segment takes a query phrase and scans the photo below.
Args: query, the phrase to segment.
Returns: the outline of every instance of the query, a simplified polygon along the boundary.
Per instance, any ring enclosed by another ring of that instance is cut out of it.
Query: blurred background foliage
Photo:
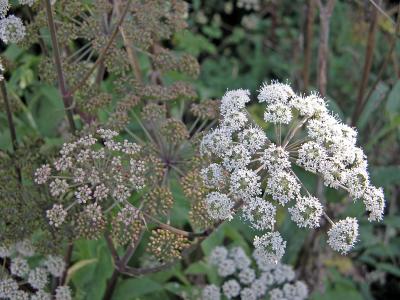
[[[400,190],[400,42],[396,40],[392,53],[390,47],[393,36],[398,35],[395,22],[398,0],[379,2],[388,16],[378,13],[371,68],[364,93],[367,101],[354,125],[358,128],[360,141],[368,156],[373,184],[384,187],[387,204],[386,216],[381,224],[371,224],[366,221],[361,203],[343,206],[339,204],[351,201],[345,195],[333,190],[325,190],[325,196],[337,216],[346,215],[361,217],[360,238],[355,250],[345,257],[330,252],[323,237],[319,236],[316,243],[309,243],[311,233],[297,228],[282,211],[278,216],[283,237],[289,242],[284,262],[297,266],[302,276],[313,272],[319,275],[320,282],[313,282],[311,299],[397,299],[400,295],[400,214],[399,210]],[[306,67],[305,55],[306,22],[312,0],[259,0],[259,7],[240,7],[239,1],[195,0],[190,1],[189,28],[174,35],[171,46],[178,51],[187,52],[197,57],[201,66],[200,78],[193,80],[201,99],[219,98],[227,89],[246,88],[254,93],[263,81],[274,79],[291,82],[296,90],[305,92],[317,89],[317,56],[319,44],[319,28],[318,9],[314,12],[311,44],[311,60]],[[363,66],[368,44],[368,33],[374,8],[368,0],[337,1],[332,17],[329,47],[327,97],[331,109],[347,123],[351,123],[362,79]],[[25,49],[12,45],[1,49],[6,68],[14,70],[7,74],[7,86],[13,105],[18,136],[27,141],[42,138],[47,149],[62,144],[60,133],[65,126],[62,102],[56,88],[39,80],[39,49]],[[214,247],[223,243],[233,243],[248,249],[255,234],[238,219],[223,225],[205,241],[194,255],[196,259],[184,261],[168,270],[151,275],[136,278],[120,277],[112,299],[174,299],[195,294],[196,285],[217,280],[215,275],[202,259]],[[101,299],[113,270],[112,260],[104,240],[90,241],[77,241],[67,280],[74,288],[76,299]],[[174,221],[184,225],[187,221],[187,201],[180,187],[176,184],[172,189],[177,202],[174,208],[182,218]],[[5,114],[0,110],[0,149],[12,150]],[[316,178],[303,175],[303,181],[311,188],[316,188]],[[314,254],[318,247],[317,263],[303,257],[308,250],[308,256]],[[139,54],[141,65],[145,73],[148,62],[145,57]],[[111,85],[113,78],[109,77],[101,85],[105,91]],[[171,81],[182,75],[167,73],[164,80]],[[250,110],[261,116],[261,109],[254,102]],[[304,73],[307,66],[310,78],[305,82]],[[137,254],[146,252],[143,244]],[[311,271],[303,264],[311,264]],[[131,126],[138,126],[133,119]]]

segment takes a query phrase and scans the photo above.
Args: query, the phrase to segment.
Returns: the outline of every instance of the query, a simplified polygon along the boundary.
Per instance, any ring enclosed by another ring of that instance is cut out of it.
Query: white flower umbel
[[[224,170],[222,166],[218,164],[214,163],[212,164],[211,164],[207,167],[202,169],[201,174],[202,177],[204,182],[208,187],[213,188],[213,187],[218,189],[218,187],[222,185],[224,181]]]
[[[43,289],[48,283],[48,273],[46,269],[42,268],[37,268],[32,270],[31,270],[28,276],[28,283],[33,287],[37,289]]]
[[[291,219],[300,227],[317,228],[320,224],[320,219],[323,213],[323,208],[321,204],[317,198],[312,196],[301,196],[296,199],[296,202],[294,206],[288,209],[291,215]]]
[[[257,197],[244,205],[243,210],[243,216],[245,220],[249,221],[252,227],[258,230],[272,230],[274,226],[275,222],[276,209],[274,205],[267,201],[261,198]]]
[[[202,170],[202,174],[205,183],[210,190],[210,194],[216,192],[223,193],[231,200],[225,205],[214,205],[212,213],[217,219],[231,217],[233,213],[240,212],[245,220],[256,230],[275,231],[275,204],[290,205],[289,211],[292,219],[300,228],[318,228],[322,215],[330,224],[334,223],[323,210],[323,203],[314,197],[302,180],[303,176],[320,177],[325,186],[345,191],[354,199],[362,199],[369,214],[368,221],[378,221],[383,218],[385,203],[382,189],[372,186],[369,178],[367,159],[363,151],[357,144],[357,130],[345,124],[329,112],[325,100],[316,93],[305,95],[297,95],[288,84],[273,81],[265,84],[259,89],[258,100],[264,107],[264,122],[258,118],[254,119],[246,109],[246,105],[250,100],[250,93],[246,90],[227,91],[221,102],[221,116],[218,127],[205,135],[201,143],[201,153],[210,161],[210,165]],[[308,172],[298,173],[300,167]],[[46,173],[44,168],[42,178],[46,180]]]
[[[19,257],[17,257],[13,259],[10,266],[10,270],[11,274],[21,277],[24,277],[29,271],[29,267],[28,263],[26,259]]]
[[[273,143],[271,143],[264,151],[260,160],[261,163],[266,170],[270,172],[278,171],[290,168],[291,164],[289,160],[289,153],[283,149],[284,148],[278,146],[278,147]]]
[[[268,179],[266,192],[271,195],[274,200],[278,201],[281,205],[285,205],[299,195],[301,187],[295,176],[288,172],[284,171],[278,171]]]
[[[226,281],[222,286],[222,290],[225,296],[229,299],[231,299],[239,295],[241,288],[240,284],[234,279],[233,279]]]
[[[363,196],[363,201],[365,205],[366,209],[369,213],[368,221],[378,221],[382,220],[384,212],[385,205],[383,189],[382,188],[378,188],[371,186],[370,186],[365,189]]]
[[[65,272],[65,263],[63,259],[54,256],[50,256],[45,259],[37,255],[30,239],[25,239],[7,247],[9,250],[5,253],[0,253],[0,257],[4,259],[6,258],[10,261],[10,265],[9,269],[4,269],[0,277],[0,299],[17,299],[48,300],[52,299],[51,295],[47,292],[51,290],[51,284],[50,275],[59,277]],[[72,300],[71,294],[69,298],[55,298],[61,300]],[[24,288],[28,284],[31,288],[28,293]],[[18,278],[18,282],[11,278]],[[34,257],[32,262],[30,257]]]
[[[234,204],[230,198],[225,194],[223,194],[218,192],[215,192],[208,194],[205,200],[206,205],[208,214],[212,219],[219,220],[231,219],[232,217],[232,209],[234,205]]]
[[[257,252],[262,258],[266,261],[270,263],[278,263],[284,254],[286,246],[286,243],[278,232],[269,232],[260,237],[256,236],[254,239],[254,245]]]
[[[212,251],[209,257],[209,263],[212,265],[216,266],[228,257],[228,251],[225,247],[221,246],[216,246]]]
[[[4,18],[6,15],[10,7],[9,1],[7,0],[0,0],[0,18]]]
[[[55,277],[61,277],[66,267],[64,259],[61,257],[50,255],[48,256],[47,256],[43,264],[45,266],[49,273]]]
[[[328,243],[334,250],[342,253],[343,254],[347,254],[351,249],[354,245],[357,239],[358,235],[358,224],[356,219],[348,217],[346,219],[336,222],[328,232]]]
[[[236,170],[231,176],[230,185],[230,192],[236,196],[246,201],[248,201],[257,196],[261,194],[260,176],[258,176],[256,172],[248,169],[241,168]]]
[[[208,285],[202,289],[202,299],[205,300],[220,300],[221,297],[220,288],[215,285]]]
[[[13,43],[17,43],[21,41],[25,36],[25,32],[26,30],[20,18],[13,15],[10,15],[0,20],[0,39],[6,44]]]
[[[18,291],[18,283],[13,279],[9,278],[7,279],[5,278],[3,279],[4,278],[0,279],[0,297],[6,299],[11,298],[11,297],[14,293]]]
[[[261,128],[253,126],[250,127],[245,129],[238,134],[238,138],[240,143],[246,147],[250,154],[253,154],[259,150],[264,146],[267,141],[267,138],[264,132]]]
[[[38,0],[19,0],[19,3],[22,5],[26,5],[31,6]]]
[[[296,281],[296,276],[291,266],[278,263],[268,264],[265,260],[265,256],[260,254],[258,250],[253,251],[253,260],[249,257],[241,247],[236,246],[228,250],[228,248],[219,246],[212,250],[208,260],[212,267],[216,269],[219,277],[217,281],[219,285],[205,286],[211,290],[206,293],[212,292],[219,297],[221,290],[224,296],[228,299],[266,299],[270,291],[276,288],[282,291],[282,293],[288,297],[283,299],[291,299],[302,300],[307,298],[308,294],[307,286],[301,281]],[[216,264],[210,262],[215,262],[215,256],[222,257],[226,256],[231,257],[236,257],[248,262],[246,267],[234,268],[231,259],[218,260]],[[224,270],[224,274],[221,274],[220,268]]]
[[[218,275],[222,277],[226,277],[233,274],[234,273],[236,269],[235,263],[236,262],[231,259],[225,259],[221,261],[217,266]]]
[[[68,287],[70,286],[60,286],[56,288],[55,300],[72,300],[71,289]]]
[[[225,94],[221,99],[220,112],[223,115],[229,115],[233,113],[238,112],[244,109],[247,102],[251,101],[250,100],[249,96],[250,94],[249,90],[245,90],[239,89],[238,90],[228,91]]]
[[[247,255],[241,247],[235,247],[229,250],[229,257],[234,260],[236,267],[237,270],[241,270],[249,267],[251,263],[251,261]],[[215,249],[219,248],[220,247],[216,247]]]

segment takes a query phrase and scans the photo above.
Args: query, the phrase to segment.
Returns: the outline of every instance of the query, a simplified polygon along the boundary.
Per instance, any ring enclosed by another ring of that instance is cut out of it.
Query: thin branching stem
[[[16,130],[13,118],[13,114],[12,114],[9,100],[5,83],[5,79],[0,79],[0,87],[2,96],[5,106],[7,118],[8,126],[10,133],[12,146],[14,154],[15,154],[18,148],[18,144]],[[18,180],[21,184],[22,178],[21,171],[16,161],[15,160],[15,156],[12,157],[16,173]],[[0,77],[3,77],[3,74],[0,74]]]
[[[64,75],[61,58],[59,45],[57,39],[56,30],[53,15],[52,9],[51,0],[45,0],[46,11],[51,40],[55,65],[58,79],[59,87],[61,94],[70,129],[74,135],[76,131],[76,126],[73,117],[72,109],[73,107],[73,99],[72,95],[68,90]]]
[[[119,28],[122,24],[132,2],[132,0],[128,0],[128,1],[122,13],[118,22],[115,26],[114,30],[111,35],[106,45],[102,50],[99,56],[96,61],[86,74],[84,75],[82,79],[77,85],[72,88],[70,94],[72,95],[83,86],[100,64],[102,62],[111,46],[115,39],[119,31]]]

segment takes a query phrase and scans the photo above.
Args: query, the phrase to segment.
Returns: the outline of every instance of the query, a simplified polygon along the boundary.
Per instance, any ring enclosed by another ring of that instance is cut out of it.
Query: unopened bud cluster
[[[172,261],[176,259],[180,259],[182,251],[190,245],[189,240],[185,237],[167,230],[161,229],[157,229],[152,231],[150,238],[148,246],[148,251],[152,254],[160,261],[164,262],[168,262]]]
[[[145,183],[144,174],[146,170],[144,162],[137,158],[141,148],[138,145],[127,140],[116,141],[117,132],[107,129],[98,129],[95,135],[88,135],[80,138],[73,142],[65,143],[62,148],[59,156],[52,165],[45,164],[35,172],[35,183],[40,184],[47,184],[51,195],[55,200],[53,207],[46,212],[50,224],[56,227],[60,227],[68,217],[68,211],[78,212],[76,218],[77,228],[83,237],[97,236],[105,226],[105,220],[104,211],[110,210],[116,206],[121,207],[132,206],[128,201],[134,191],[142,189]]]

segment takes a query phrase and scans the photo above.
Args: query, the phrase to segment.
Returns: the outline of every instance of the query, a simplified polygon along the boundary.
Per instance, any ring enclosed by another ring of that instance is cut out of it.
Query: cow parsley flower
[[[264,151],[260,159],[261,164],[270,172],[279,171],[289,168],[290,168],[291,164],[289,160],[289,153],[286,151],[281,147],[277,146],[273,143],[271,143]]]
[[[357,239],[358,235],[358,224],[356,219],[348,217],[346,219],[336,222],[328,232],[328,243],[331,247],[333,249],[344,254],[348,253],[354,245]]]
[[[240,198],[244,200],[249,200],[254,197],[259,195],[261,193],[260,176],[258,176],[256,172],[248,169],[240,168],[242,169],[238,169],[232,174],[230,182],[230,192]]]
[[[242,290],[240,293],[240,299],[247,300],[257,300],[257,295],[255,291],[250,288],[247,287],[243,289]]]
[[[298,97],[294,97],[293,103],[293,107],[297,110],[301,116],[310,118],[314,116],[318,116],[322,114],[326,114],[327,112],[326,103],[324,99],[319,97],[317,94],[313,93],[305,97],[300,96]]]
[[[212,250],[208,259],[209,264],[217,268],[218,280],[221,286],[209,285],[204,288],[211,289],[206,291],[207,296],[212,292],[216,297],[220,297],[221,289],[224,296],[228,299],[239,297],[241,299],[265,299],[274,288],[280,289],[282,293],[287,295],[288,299],[302,300],[307,298],[308,294],[307,286],[301,281],[296,281],[295,277],[295,273],[291,266],[278,263],[273,263],[266,261],[263,252],[256,249],[253,253],[253,259],[251,259],[241,247],[236,246],[229,249],[223,246],[218,246]],[[247,263],[235,268],[235,263],[230,258],[235,258],[237,264],[241,259]]]
[[[235,265],[237,270],[241,270],[249,267],[251,263],[251,261],[247,255],[241,247],[235,247],[229,250],[229,259],[230,257],[233,261],[234,259]],[[215,250],[216,249],[220,247],[217,247],[213,249]],[[226,249],[225,246],[224,249]]]
[[[286,243],[278,232],[269,232],[260,237],[256,236],[254,240],[254,245],[257,253],[267,261],[271,263],[278,263],[284,254],[286,246]]]
[[[265,82],[259,91],[258,98],[260,102],[266,102],[267,105],[273,104],[280,103],[288,105],[292,102],[290,101],[296,97],[296,96],[293,90],[288,84],[284,84],[277,81],[273,81],[269,84]]]
[[[270,122],[274,124],[289,124],[292,118],[292,116],[291,107],[287,105],[281,103],[278,103],[274,104],[270,104],[266,109],[264,113],[264,119],[266,122]]]
[[[25,239],[10,246],[7,255],[10,262],[9,273],[4,269],[5,272],[0,280],[0,299],[18,299],[49,300],[53,297],[46,291],[51,290],[49,277],[50,273],[51,275],[60,277],[65,270],[65,263],[63,259],[55,256],[49,256],[45,259],[36,255],[35,250],[30,239]],[[34,268],[29,260],[28,264],[28,258],[35,256],[35,264]],[[25,285],[28,284],[33,288],[33,291],[25,292]],[[18,281],[21,285],[21,290],[18,283],[12,279],[8,279],[8,276],[18,277]],[[60,300],[64,300],[72,299],[71,295],[69,298],[60,298]],[[1,252],[0,257],[5,258]]]
[[[271,195],[274,200],[278,201],[282,206],[286,205],[290,201],[294,199],[299,195],[301,187],[299,183],[295,177],[291,174],[285,171],[277,171],[274,176],[273,176],[268,179],[266,192]]]
[[[47,256],[43,264],[46,268],[49,273],[55,277],[61,277],[66,267],[64,259],[61,257],[50,255],[48,256]]]
[[[52,298],[50,294],[42,290],[38,290],[35,294],[31,295],[30,300],[51,300]]]
[[[319,144],[315,142],[311,141],[305,143],[301,145],[298,151],[298,158],[296,161],[297,164],[302,167],[306,170],[314,173],[321,172],[321,167],[327,159],[327,154],[325,149]]]
[[[49,221],[49,224],[54,226],[57,227],[64,223],[65,220],[67,215],[67,211],[65,210],[61,204],[54,204],[52,208],[49,210],[47,210],[46,215]]]
[[[28,277],[28,281],[31,286],[37,289],[43,289],[46,285],[48,282],[48,272],[43,268],[37,268],[30,271]]]
[[[228,91],[225,94],[222,98],[221,101],[220,109],[220,113],[225,116],[234,113],[238,112],[245,108],[246,103],[250,101],[249,94],[250,96],[250,94],[249,90],[245,90],[239,89],[238,90]]]
[[[3,298],[10,298],[12,294],[16,292],[18,289],[18,284],[14,279],[10,278],[6,279],[0,279],[0,297]]]
[[[218,192],[214,192],[209,194],[205,200],[208,213],[210,217],[216,220],[220,220],[231,219],[232,217],[232,209],[234,205],[234,204],[228,196],[224,194]]]
[[[369,176],[367,159],[362,149],[357,146],[357,130],[345,124],[329,112],[325,100],[316,93],[308,95],[297,95],[288,84],[273,81],[263,84],[259,91],[258,101],[265,106],[264,115],[265,126],[256,123],[246,109],[246,105],[250,100],[250,92],[243,90],[228,91],[221,100],[221,117],[218,127],[203,137],[201,144],[201,154],[211,160],[210,165],[202,170],[204,182],[210,190],[210,194],[223,191],[230,200],[227,205],[213,206],[212,215],[230,217],[239,211],[255,230],[269,231],[270,238],[275,234],[275,203],[285,206],[291,202],[289,210],[291,218],[299,227],[312,228],[318,227],[322,216],[330,222],[333,222],[323,210],[323,206],[308,189],[308,185],[302,182],[303,174],[297,174],[299,167],[309,172],[308,176],[317,176],[322,179],[325,186],[345,191],[354,199],[362,199],[369,214],[368,221],[378,221],[382,219],[385,205],[383,189],[372,186]],[[257,238],[258,246],[270,243],[267,239]],[[277,258],[284,254],[280,252]]]
[[[56,290],[55,296],[55,300],[72,300],[71,289],[67,286],[58,286]]]
[[[243,145],[238,144],[240,145],[237,145],[233,146],[229,154],[223,160],[223,164],[225,168],[229,171],[233,171],[235,169],[241,169],[246,168],[246,167],[250,162],[250,154],[246,147]]]
[[[288,209],[291,215],[291,219],[300,227],[305,227],[314,228],[319,227],[320,219],[323,212],[323,208],[321,204],[317,198],[312,196],[305,196],[301,197],[298,197],[294,206]]]
[[[371,221],[378,221],[382,220],[384,212],[385,205],[383,189],[381,188],[377,188],[372,186],[368,186],[365,190],[363,196],[363,201],[367,211],[369,212],[369,215],[368,220]]]
[[[276,209],[274,205],[267,201],[261,198],[257,197],[257,198],[253,199],[247,203],[245,205],[243,209],[243,216],[245,220],[249,221],[252,227],[258,230],[272,230],[274,226],[275,222]]]
[[[210,264],[215,266],[222,262],[223,260],[227,259],[228,255],[228,251],[225,247],[221,246],[218,246],[214,248],[209,256],[209,262]]]
[[[19,257],[17,257],[13,259],[10,266],[10,270],[11,274],[21,277],[25,276],[29,271],[29,267],[28,263],[26,259]]]
[[[224,119],[222,123],[223,126],[228,129],[232,132],[237,131],[241,129],[245,126],[248,121],[248,119],[245,113],[241,112],[237,111],[239,112],[233,112],[227,115]]]
[[[13,43],[17,43],[21,41],[25,36],[25,32],[26,30],[20,18],[13,15],[10,15],[0,20],[0,39],[6,44]]]
[[[218,164],[212,163],[214,164],[211,164],[207,167],[202,169],[201,174],[202,177],[204,182],[207,186],[212,187],[219,188],[219,186],[223,184],[224,178],[224,169]]]
[[[202,291],[202,299],[207,300],[220,300],[221,297],[220,288],[214,285],[208,285],[204,287]]]
[[[222,277],[226,277],[234,273],[236,269],[235,265],[235,261],[234,261],[231,259],[225,259],[218,263],[217,268],[218,275]]]
[[[0,0],[0,18],[4,18],[7,14],[8,11],[10,7],[9,1],[7,0]]]
[[[246,268],[244,269],[243,269],[239,272],[238,277],[241,283],[244,284],[248,285],[252,283],[255,279],[256,278],[256,274],[254,270],[251,268]]]
[[[264,132],[261,128],[252,126],[250,127],[245,129],[238,134],[238,138],[240,143],[246,147],[250,154],[254,154],[254,153],[262,148],[267,141],[268,140]]]
[[[225,296],[229,299],[231,299],[239,295],[241,289],[240,284],[234,279],[233,279],[226,281],[222,286],[222,290]]]
[[[19,3],[22,5],[26,5],[31,6],[37,1],[35,0],[19,0]]]

